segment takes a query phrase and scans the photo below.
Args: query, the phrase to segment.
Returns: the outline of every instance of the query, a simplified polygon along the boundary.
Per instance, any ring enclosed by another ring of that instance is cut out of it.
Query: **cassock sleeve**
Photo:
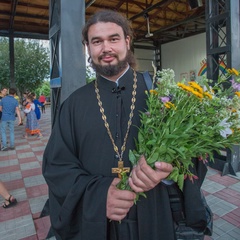
[[[71,105],[63,103],[60,109],[48,143],[43,156],[43,175],[49,187],[49,205],[51,224],[56,236],[60,236],[60,239],[92,239],[89,232],[96,237],[94,239],[103,239],[96,236],[106,236],[106,227],[107,223],[106,212],[106,201],[108,189],[113,179],[112,177],[105,177],[97,175],[90,175],[83,167],[82,161],[78,157],[75,137],[76,125],[74,119],[77,116],[72,112]],[[76,237],[81,235],[81,237]]]

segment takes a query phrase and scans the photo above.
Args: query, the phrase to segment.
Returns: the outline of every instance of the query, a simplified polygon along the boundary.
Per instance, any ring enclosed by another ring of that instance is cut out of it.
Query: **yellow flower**
[[[232,68],[232,73],[236,75],[237,77],[239,74],[239,72],[234,68]]]
[[[158,94],[156,90],[152,89],[149,91],[150,93],[151,94],[157,95]]]
[[[229,74],[233,74],[233,73],[232,69],[227,69],[227,70]]]
[[[193,90],[192,93],[196,96],[201,99],[203,98],[203,94],[202,94],[197,91]]]
[[[182,88],[184,84],[183,84],[179,82],[178,81],[177,86],[178,86]]]
[[[192,92],[193,89],[191,87],[181,83],[178,83],[177,85],[184,90],[190,92]]]
[[[166,102],[165,104],[164,102],[164,106],[169,109],[171,108],[176,109],[176,108],[174,104],[170,102]]]
[[[201,86],[195,82],[191,81],[192,82],[188,82],[189,85],[196,90],[201,93],[203,93],[203,90]]]
[[[235,96],[236,94],[239,98],[240,96],[240,92],[235,92]]]
[[[212,99],[212,95],[210,93],[206,92],[202,93],[205,95],[203,96],[209,97],[207,98]]]

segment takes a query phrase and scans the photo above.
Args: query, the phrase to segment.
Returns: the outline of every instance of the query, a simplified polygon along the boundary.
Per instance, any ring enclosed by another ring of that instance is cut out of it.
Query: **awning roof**
[[[203,5],[193,9],[190,8],[189,2],[194,0],[121,0],[86,0],[86,19],[96,11],[104,8],[116,10],[126,15],[131,22],[135,35],[135,42],[158,41],[164,43],[181,39],[190,36],[205,32],[205,0],[202,1]],[[48,39],[49,27],[49,0],[0,0],[0,36],[8,36],[11,34],[16,37],[28,37],[33,38]],[[147,18],[149,18],[149,29],[153,36],[147,37],[148,30],[147,25]]]

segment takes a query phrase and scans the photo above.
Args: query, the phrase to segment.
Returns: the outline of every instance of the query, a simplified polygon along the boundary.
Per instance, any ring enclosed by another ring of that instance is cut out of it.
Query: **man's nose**
[[[103,50],[104,52],[108,52],[111,51],[111,45],[109,41],[103,41]]]

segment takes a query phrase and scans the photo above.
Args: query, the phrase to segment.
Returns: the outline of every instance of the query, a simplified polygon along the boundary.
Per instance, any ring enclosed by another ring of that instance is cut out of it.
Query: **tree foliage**
[[[9,51],[9,44],[7,39],[5,38],[0,38],[0,87],[6,87],[10,85],[10,68]]]
[[[42,94],[47,97],[50,97],[51,90],[50,87],[50,82],[48,81],[44,81],[41,87],[36,90],[36,94],[38,97]]]
[[[44,47],[42,43],[38,40],[20,39],[15,39],[14,44],[14,64],[15,68],[14,71],[14,79],[16,86],[20,93],[22,93],[25,91],[36,91],[43,83],[49,76],[50,67],[49,52],[48,48]],[[7,38],[0,38],[0,85],[3,85],[10,88],[10,75],[9,52],[9,43]]]
[[[87,66],[86,69],[86,82],[89,83],[95,79],[96,77],[95,71],[94,73],[93,70],[92,71],[90,66]]]

